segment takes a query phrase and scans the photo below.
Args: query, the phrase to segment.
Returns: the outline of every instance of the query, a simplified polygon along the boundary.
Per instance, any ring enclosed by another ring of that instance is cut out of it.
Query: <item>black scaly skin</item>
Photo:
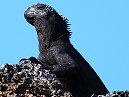
[[[70,39],[70,33],[68,29],[67,20],[60,15],[51,7],[45,4],[41,4],[39,3],[30,7],[26,10],[24,15],[27,21],[36,28],[37,33],[38,37],[39,45],[39,55],[38,59],[46,69],[50,70],[52,74],[53,73],[56,74],[60,81],[65,84],[67,89],[69,89],[74,96],[75,97],[88,97],[92,95],[93,94],[102,94],[104,95],[108,93],[109,92],[99,77],[93,69],[88,63],[73,46],[70,42],[69,37]]]

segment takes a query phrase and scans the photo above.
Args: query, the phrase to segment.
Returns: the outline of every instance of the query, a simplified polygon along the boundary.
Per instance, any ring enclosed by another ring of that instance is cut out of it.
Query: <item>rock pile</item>
[[[6,64],[1,68],[0,69],[0,97],[72,97],[72,96],[69,91],[64,90],[61,83],[58,80],[54,74],[50,74],[49,71],[44,69],[41,64],[34,63],[32,60],[28,59],[21,59],[19,62],[19,64],[15,64],[11,65],[10,64]]]
[[[94,94],[90,97],[129,97],[129,91],[113,91],[113,93],[109,94],[111,93],[106,94],[105,96],[103,95],[94,95]]]
[[[65,89],[64,88],[62,84],[60,82],[56,77],[56,75],[52,74],[49,73],[49,70],[45,70],[41,64],[37,62],[35,62],[34,58],[28,59],[21,59],[19,62],[19,64],[15,64],[9,65],[11,64],[6,64],[2,67],[0,69],[0,97],[73,97],[71,93]],[[114,91],[113,93],[109,94],[105,95],[107,96],[101,95],[94,95],[94,94],[90,97],[129,97],[129,91]]]

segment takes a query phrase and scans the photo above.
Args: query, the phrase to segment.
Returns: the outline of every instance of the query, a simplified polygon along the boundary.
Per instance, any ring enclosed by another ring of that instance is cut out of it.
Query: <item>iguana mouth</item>
[[[30,7],[25,11],[24,16],[27,21],[28,22],[34,26],[34,22],[36,21],[34,21],[36,17],[40,17],[41,16],[45,18],[46,18],[48,14],[54,10],[53,8],[48,5],[44,4],[37,3],[39,4],[34,5]]]

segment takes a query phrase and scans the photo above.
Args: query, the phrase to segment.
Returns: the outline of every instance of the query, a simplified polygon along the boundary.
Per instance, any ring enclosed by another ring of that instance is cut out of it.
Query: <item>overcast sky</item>
[[[71,25],[71,30],[73,33],[71,37],[71,41],[74,46],[92,66],[100,77],[110,91],[117,90],[129,90],[129,0],[1,0],[0,5],[0,64],[8,63],[15,64],[22,58],[27,58],[31,56],[37,57],[39,52],[38,51],[38,43],[35,29],[25,21],[24,16],[24,12],[27,8],[33,4],[40,2],[41,3],[45,3],[53,7],[61,14],[68,18]]]

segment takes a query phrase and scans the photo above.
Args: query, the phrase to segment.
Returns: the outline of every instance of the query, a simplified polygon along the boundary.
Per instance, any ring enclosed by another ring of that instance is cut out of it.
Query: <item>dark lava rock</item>
[[[110,94],[110,93],[104,96],[105,95],[93,95],[90,97],[129,97],[129,91],[112,91],[114,92]]]
[[[36,60],[34,57],[30,57],[29,59],[21,59],[19,62],[19,64],[6,64],[2,67],[0,69],[0,97],[73,97],[69,91],[64,90],[62,85],[56,77],[56,75],[52,74],[49,73],[49,70],[45,70],[41,64],[37,61]]]
[[[56,75],[52,74],[49,73],[49,70],[45,70],[41,64],[33,57],[28,58],[30,59],[21,59],[19,62],[19,64],[6,64],[2,67],[0,69],[0,97],[73,97],[71,93],[64,87],[56,77]],[[114,91],[114,92],[110,94],[110,93],[106,95],[94,95],[94,94],[90,97],[129,97],[129,91]]]

